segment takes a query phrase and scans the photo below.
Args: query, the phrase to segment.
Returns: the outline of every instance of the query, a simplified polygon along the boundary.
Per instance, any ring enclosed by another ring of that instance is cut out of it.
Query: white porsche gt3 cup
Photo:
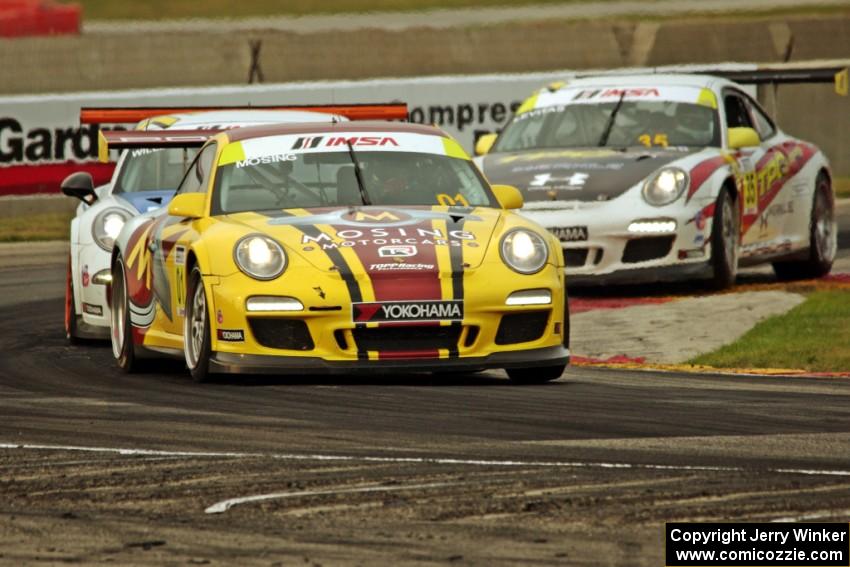
[[[634,283],[670,280],[709,280],[717,289],[733,284],[739,266],[771,262],[779,278],[816,277],[829,272],[836,250],[834,199],[828,160],[816,146],[783,133],[756,101],[734,82],[713,76],[680,74],[608,75],[578,79],[541,89],[525,102],[501,133],[478,140],[476,161],[490,182],[518,186],[525,195],[524,213],[557,234],[562,243],[570,284]]]
[[[110,311],[107,302],[107,286],[111,283],[110,264],[112,247],[125,222],[132,217],[167,205],[197,149],[175,148],[142,148],[122,152],[109,184],[95,188],[90,174],[83,172],[71,174],[61,184],[62,193],[81,200],[70,226],[70,254],[66,287],[65,318],[66,337],[73,343],[78,339],[109,339]],[[166,114],[170,109],[145,108],[141,109],[82,109],[81,122],[122,123],[140,121],[135,128],[143,130],[163,130],[175,135],[184,130],[214,129],[219,130],[252,125],[306,122],[333,122],[369,119],[407,119],[407,107],[403,104],[300,106],[298,107],[207,109],[180,109],[187,111],[176,114]],[[108,156],[100,155],[105,162]]]

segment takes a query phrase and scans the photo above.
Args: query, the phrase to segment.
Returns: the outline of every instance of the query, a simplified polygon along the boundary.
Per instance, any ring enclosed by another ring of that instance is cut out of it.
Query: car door
[[[740,226],[741,232],[742,256],[748,256],[757,247],[761,237],[760,233],[751,229],[758,220],[760,211],[759,196],[758,167],[765,153],[763,144],[757,147],[730,150],[730,160],[739,194],[739,209],[741,213],[741,221]],[[756,129],[747,101],[747,96],[738,90],[726,88],[723,92],[723,101],[726,131],[732,128],[744,127]]]
[[[792,187],[791,179],[794,175],[791,163],[796,157],[797,145],[794,140],[781,133],[767,114],[756,101],[749,97],[744,98],[761,141],[762,157],[754,166],[759,189],[759,214],[756,222],[750,230],[758,235],[753,237],[772,245],[766,252],[774,251],[779,252],[788,244],[788,237],[794,229],[794,220],[799,217],[796,210],[806,208],[803,202],[796,202],[804,196]],[[808,221],[804,222],[804,232],[808,231]],[[808,217],[803,215],[806,221]]]
[[[198,238],[198,219],[193,219],[171,216],[166,213],[153,241],[153,251],[155,272],[154,278],[163,280],[161,285],[155,287],[163,290],[159,302],[167,319],[163,322],[164,330],[170,334],[182,336],[185,313],[188,253],[192,243]],[[209,188],[218,144],[214,142],[205,146],[188,168],[175,194],[206,193]]]

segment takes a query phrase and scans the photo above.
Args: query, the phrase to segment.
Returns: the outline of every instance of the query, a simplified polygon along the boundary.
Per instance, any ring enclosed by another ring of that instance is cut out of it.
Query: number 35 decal
[[[638,137],[639,142],[647,147],[655,146],[668,147],[668,138],[667,134],[656,133],[654,137],[649,134],[644,134]]]

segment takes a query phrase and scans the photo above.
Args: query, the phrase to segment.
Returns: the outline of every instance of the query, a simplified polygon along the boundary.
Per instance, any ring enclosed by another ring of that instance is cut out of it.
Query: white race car
[[[524,213],[561,238],[570,284],[630,283],[685,279],[705,279],[719,289],[734,283],[739,266],[771,262],[778,278],[815,277],[829,273],[836,250],[834,198],[828,161],[816,146],[783,133],[758,103],[734,82],[713,76],[678,74],[639,74],[583,78],[541,89],[525,102],[501,134],[482,137],[476,146],[476,161],[490,182],[516,185],[525,195]]]
[[[91,175],[85,172],[70,174],[61,185],[63,193],[81,200],[70,226],[70,255],[66,288],[65,317],[66,336],[72,343],[79,339],[109,339],[110,315],[105,288],[111,282],[110,256],[114,240],[127,220],[132,217],[167,205],[198,150],[177,147],[166,149],[138,149],[122,152],[110,182],[94,189]],[[281,109],[270,110],[240,109],[189,111],[165,115],[168,109],[83,109],[80,119],[92,121],[85,115],[95,116],[102,122],[118,123],[139,120],[137,130],[162,130],[164,134],[179,136],[181,131],[212,129],[220,130],[251,125],[309,122],[338,122],[350,119],[406,118],[406,104],[311,107],[307,110]]]

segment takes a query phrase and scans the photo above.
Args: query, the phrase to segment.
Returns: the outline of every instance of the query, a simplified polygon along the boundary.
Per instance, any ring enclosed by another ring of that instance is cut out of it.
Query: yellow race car
[[[105,132],[105,147],[133,149],[202,146],[168,207],[129,219],[116,240],[112,253],[111,330],[113,353],[120,367],[132,372],[144,355],[159,354],[184,356],[192,377],[201,382],[212,373],[349,373],[359,371],[473,371],[503,367],[516,382],[540,382],[559,378],[569,360],[569,327],[560,242],[540,226],[513,212],[523,204],[520,192],[511,186],[490,186],[457,142],[435,127],[393,122],[293,124],[241,128],[220,132]]]

